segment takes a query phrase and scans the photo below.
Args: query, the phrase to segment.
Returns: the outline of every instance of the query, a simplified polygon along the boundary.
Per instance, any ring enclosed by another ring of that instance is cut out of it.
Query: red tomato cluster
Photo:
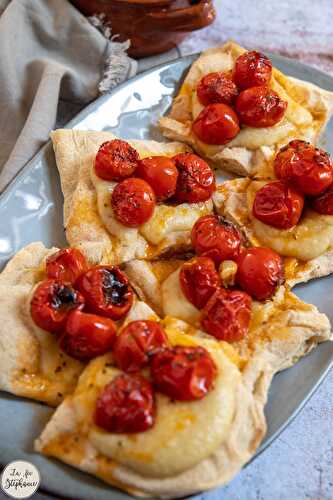
[[[305,202],[305,197],[308,197],[312,208],[323,215],[333,215],[333,167],[328,153],[302,140],[293,140],[279,151],[275,158],[274,163],[275,174],[279,180],[268,183],[256,193],[253,208],[253,215],[259,220],[267,224],[280,229],[288,229],[296,225],[300,220]]]
[[[112,380],[103,390],[97,401],[94,418],[96,424],[109,432],[118,433],[126,433],[141,432],[147,430],[153,426],[156,414],[154,391],[159,391],[173,400],[184,401],[194,401],[202,398],[212,389],[217,373],[217,367],[207,350],[199,346],[189,347],[178,346],[170,347],[167,336],[159,322],[148,320],[139,320],[128,323],[119,333],[113,347],[113,354],[116,365],[125,372]],[[150,382],[138,372],[143,368],[150,368]]]
[[[133,321],[129,323],[118,332],[115,320],[123,319],[133,304],[133,292],[125,275],[117,266],[97,266],[89,268],[80,250],[68,248],[57,252],[46,260],[47,279],[39,284],[33,294],[30,308],[32,317],[37,326],[57,335],[59,347],[70,356],[81,361],[87,361],[112,350],[115,363],[124,373],[116,377],[106,385],[96,403],[95,416],[95,423],[109,432],[120,433],[130,433],[146,431],[154,424],[156,412],[154,390],[160,391],[174,400],[191,401],[203,398],[213,386],[217,371],[216,365],[207,350],[200,347],[170,347],[166,333],[158,322],[149,320]],[[150,367],[151,381],[139,374],[140,369]]]
[[[69,248],[58,251],[47,259],[46,264],[47,279],[39,284],[34,291],[30,308],[32,317],[36,325],[41,328],[57,335],[60,348],[70,356],[81,361],[86,361],[109,351],[113,345],[116,338],[116,325],[113,321],[123,318],[132,306],[134,295],[126,276],[117,266],[96,266],[89,269],[85,258],[79,250]]]
[[[201,399],[213,388],[213,384],[217,374],[217,368],[215,363],[207,350],[199,346],[188,347],[180,346],[170,347],[167,343],[167,338],[160,325],[154,321],[135,321],[124,327],[117,339],[117,343],[122,342],[122,349],[126,347],[132,362],[137,357],[138,364],[126,363],[125,372],[115,377],[110,383],[105,386],[96,403],[94,419],[96,424],[109,432],[116,433],[134,433],[146,431],[154,425],[156,411],[154,391],[159,391],[173,400],[184,401],[193,401]],[[151,381],[140,374],[137,370],[149,364]],[[119,353],[115,346],[114,351],[116,362],[119,366]],[[120,360],[126,354],[124,350]],[[145,329],[145,336],[141,337]],[[145,358],[143,365],[140,363]]]
[[[255,51],[251,51],[243,54],[237,58],[234,71],[226,73],[218,72],[211,73],[203,77],[197,86],[197,95],[200,102],[205,107],[194,121],[192,127],[194,134],[203,142],[212,145],[223,145],[232,140],[240,132],[240,125],[258,128],[273,126],[283,118],[287,107],[287,102],[281,99],[277,93],[269,88],[272,72],[272,63],[265,55]]]
[[[179,277],[181,288],[187,300],[202,312],[201,319],[201,325],[210,334],[221,340],[232,342],[240,340],[247,334],[251,317],[251,296],[258,300],[265,300],[271,298],[282,281],[284,276],[282,260],[280,256],[271,249],[259,247],[242,248],[242,238],[240,232],[232,223],[217,215],[208,215],[199,218],[192,230],[192,243],[197,256],[182,266]],[[217,269],[224,260],[234,260],[237,264],[236,283],[242,290],[224,288]]]
[[[148,221],[153,214],[156,203],[168,200],[179,203],[196,203],[208,200],[211,196],[215,189],[215,177],[214,173],[207,163],[195,154],[187,153],[178,154],[173,157],[157,156],[148,157],[140,160],[138,152],[127,142],[118,139],[102,143],[95,158],[95,172],[97,176],[105,180],[119,182],[114,189],[111,198],[111,205],[117,219],[124,225],[128,227],[137,227]]]

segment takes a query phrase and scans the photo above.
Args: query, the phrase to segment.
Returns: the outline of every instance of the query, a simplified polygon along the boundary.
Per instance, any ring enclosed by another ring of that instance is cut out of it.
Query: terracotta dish
[[[212,0],[72,0],[72,3],[86,16],[103,13],[106,15],[106,21],[111,23],[113,33],[118,34],[121,41],[131,39],[129,54],[134,57],[138,58],[156,54],[166,51],[174,47],[184,39],[189,32],[200,29],[212,23],[215,18],[215,11]]]

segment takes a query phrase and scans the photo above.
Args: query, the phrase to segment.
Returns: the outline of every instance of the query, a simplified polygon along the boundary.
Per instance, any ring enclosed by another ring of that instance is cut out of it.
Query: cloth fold
[[[108,91],[113,87],[135,74],[137,67],[136,62],[129,58],[126,53],[128,45],[109,38],[95,27],[66,0],[0,0],[0,131],[0,193],[33,156],[48,138],[50,130],[56,125],[62,126],[88,103],[98,97],[99,93]]]

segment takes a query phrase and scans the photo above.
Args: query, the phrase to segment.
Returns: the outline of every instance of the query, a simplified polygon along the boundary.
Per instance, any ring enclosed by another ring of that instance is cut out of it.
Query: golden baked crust
[[[0,389],[22,396],[45,402],[53,406],[59,404],[65,396],[73,391],[83,367],[81,363],[69,357],[58,349],[54,336],[47,332],[41,332],[45,339],[42,345],[37,334],[37,328],[33,323],[29,309],[29,300],[32,289],[40,281],[45,278],[45,259],[57,250],[56,248],[46,249],[40,241],[29,245],[18,252],[9,262],[0,275],[0,289],[1,293],[0,310],[1,321],[0,326]]]
[[[306,282],[312,279],[328,275],[333,272],[333,217],[318,214],[306,208],[299,224],[290,230],[279,230],[258,221],[252,216],[252,209],[255,193],[265,183],[260,181],[253,181],[249,178],[228,180],[219,186],[213,196],[214,205],[217,212],[237,224],[250,244],[254,246],[267,246],[272,248],[280,254],[284,259],[285,275],[288,286],[292,287],[298,283]]]
[[[101,452],[98,431],[92,423],[91,418],[97,395],[96,388],[102,372],[112,364],[112,356],[105,356],[91,362],[80,378],[76,391],[61,404],[35,444],[37,451],[59,459],[82,470],[93,474],[107,482],[137,496],[152,496],[164,498],[177,498],[227,483],[253,455],[265,434],[266,426],[263,410],[272,373],[263,356],[258,356],[240,370],[230,346],[195,336],[183,332],[189,329],[183,322],[168,317],[163,324],[171,343],[190,345],[204,345],[211,353],[219,367],[219,380],[208,396],[200,401],[188,403],[172,402],[164,396],[157,394],[157,418],[155,426],[150,430],[135,436],[114,435],[99,431],[104,449],[106,441],[118,439],[123,452],[117,453],[117,447]],[[163,445],[153,437],[158,434],[167,437]],[[210,396],[216,405],[212,414],[207,406],[211,405]],[[212,448],[207,449],[207,441],[212,442]],[[206,419],[210,429],[200,427],[205,425]],[[163,421],[159,422],[159,414]]]
[[[319,312],[315,306],[303,302],[286,288],[282,286],[271,300],[264,302],[253,301],[251,322],[249,332],[243,341],[231,345],[243,359],[248,360],[259,353],[263,353],[274,372],[281,370],[293,365],[303,356],[308,353],[319,343],[331,339],[331,328],[330,323],[326,315]],[[125,266],[125,270],[130,275],[133,286],[139,290],[139,296],[159,312],[162,317],[166,315],[175,316],[187,322],[196,328],[200,328],[200,311],[190,304],[182,292],[179,282],[179,268],[182,262],[175,260],[171,266],[179,267],[170,273],[170,264],[166,265],[160,260],[158,264],[159,271],[155,272],[152,263],[146,262],[133,261]],[[154,301],[151,300],[150,289],[154,289]],[[200,332],[200,335],[207,337],[206,333]],[[128,272],[127,266],[132,267]],[[162,271],[165,265],[167,270]]]
[[[58,250],[57,248],[46,249],[41,241],[29,245],[18,252],[8,263],[0,275],[0,290],[1,294],[0,309],[1,322],[0,327],[0,389],[10,392],[14,394],[44,402],[52,406],[58,405],[66,395],[72,393],[76,386],[78,378],[84,368],[84,364],[67,355],[59,349],[55,335],[38,328],[33,322],[30,312],[30,301],[32,292],[37,283],[46,278],[45,269],[46,258]],[[132,321],[138,319],[143,315],[155,318],[155,313],[149,306],[135,298],[133,306],[127,315],[125,321]]]
[[[101,132],[70,130],[56,130],[51,134],[64,197],[64,223],[69,244],[80,249],[91,263],[109,263],[118,264],[136,258],[150,259],[162,254],[186,251],[190,245],[190,229],[197,218],[212,211],[212,201],[189,205],[184,203],[175,207],[159,204],[149,222],[138,229],[134,228],[127,228],[116,220],[108,201],[112,188],[112,183],[105,187],[102,180],[97,190],[95,186],[98,181],[93,173],[93,162],[99,147],[105,141],[115,139],[114,135],[108,132]],[[141,157],[156,155],[172,156],[177,153],[190,150],[186,145],[178,143],[160,143],[153,141],[133,140],[129,141],[138,151]],[[108,229],[103,222],[100,214],[103,209],[105,196],[107,199],[108,212],[103,220],[108,223]],[[150,236],[149,242],[147,232]]]
[[[333,108],[333,93],[325,90],[313,84],[290,77],[273,68],[273,77],[270,85],[283,99],[288,101],[288,107],[285,116],[282,121],[272,127],[257,129],[244,126],[234,139],[224,146],[210,146],[198,140],[191,130],[192,122],[203,108],[197,99],[195,90],[198,83],[203,76],[213,71],[229,71],[233,69],[236,58],[244,52],[243,48],[233,42],[228,42],[221,47],[205,50],[192,65],[184,81],[168,115],[160,119],[159,124],[164,135],[170,139],[185,142],[195,149],[198,153],[214,162],[216,166],[234,173],[259,178],[273,178],[272,159],[279,148],[293,139],[303,139],[315,143],[332,114]]]

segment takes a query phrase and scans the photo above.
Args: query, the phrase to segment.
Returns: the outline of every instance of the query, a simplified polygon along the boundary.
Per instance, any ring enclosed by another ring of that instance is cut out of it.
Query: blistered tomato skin
[[[157,199],[157,201],[163,201],[173,196],[176,190],[178,171],[173,159],[163,156],[151,156],[153,157],[148,157],[141,160],[136,171],[136,176],[141,178],[147,182],[153,189]]]
[[[96,403],[94,419],[96,425],[111,433],[134,433],[143,432],[149,429],[154,425],[156,412],[153,389],[149,381],[139,374],[121,374],[116,377],[107,385],[104,388]]]
[[[230,291],[220,287],[212,296],[206,305],[202,312],[201,325],[206,332],[219,340],[223,340],[227,342],[233,342],[241,340],[245,337],[248,331],[251,318],[251,311],[252,303],[251,298],[246,292],[235,290]]]
[[[162,350],[153,356],[151,366],[151,374],[154,387],[159,391],[168,396],[173,400],[184,401],[192,401],[202,399],[213,388],[213,384],[217,374],[217,368],[211,356],[206,349],[198,346],[192,347],[177,346]]]
[[[192,244],[197,255],[211,258],[218,267],[223,260],[234,260],[238,257],[242,238],[240,232],[235,225],[218,215],[207,215],[198,219],[194,226],[193,225],[191,236]]]
[[[252,87],[241,92],[237,98],[235,108],[241,124],[246,126],[258,128],[271,127],[281,121],[287,108],[287,102],[282,100],[276,92],[264,86],[259,86],[257,87]]]
[[[64,329],[70,311],[77,308],[82,308],[85,302],[84,297],[70,285],[58,280],[50,279],[42,282],[36,287],[31,301],[30,310],[32,318],[37,326],[51,333],[61,333]]]
[[[330,160],[329,154],[305,141],[295,140],[280,150],[274,161],[274,167],[277,178],[289,181],[300,191],[305,195],[316,196],[323,193],[333,182],[333,167]]]
[[[238,133],[240,129],[238,116],[232,108],[225,104],[220,103],[218,104],[210,104],[203,109],[195,120],[192,125],[192,129],[195,135],[203,142],[210,145],[222,145],[231,141]]]
[[[132,175],[136,169],[139,161],[139,154],[130,144],[122,140],[116,139],[114,140],[105,142],[100,146],[95,159],[95,172],[98,177],[104,180],[111,181],[119,181]]]
[[[272,73],[272,64],[269,58],[263,54],[256,51],[249,51],[238,57],[235,64],[234,79],[235,83],[240,89],[244,90],[248,88],[257,86],[268,85],[271,79]]]
[[[65,330],[62,334],[59,340],[59,346],[65,353],[74,358],[81,361],[87,361],[104,354],[111,350],[116,338],[116,325],[111,319],[75,310],[69,314],[66,324]]]
[[[123,328],[116,340],[113,351],[116,364],[122,370],[129,373],[138,371],[148,365],[150,358],[154,352],[164,347],[168,346],[168,339],[163,329],[158,322],[147,320],[139,320],[131,322]]]
[[[182,290],[186,298],[198,309],[202,309],[220,284],[220,276],[216,270],[214,262],[212,259],[205,257],[197,257],[182,265],[179,276],[180,284]]]
[[[222,103],[230,105],[234,102],[238,94],[238,90],[236,85],[227,73],[221,72],[213,72],[215,73],[210,73],[202,78],[197,88],[197,95],[200,102],[203,106],[215,103]]]
[[[211,197],[216,188],[215,179],[215,175],[213,171],[205,161],[195,154],[189,153],[180,153],[173,157],[174,160],[179,173],[177,182],[176,191],[174,198],[177,202],[196,203],[206,201]]]
[[[46,263],[46,273],[49,279],[58,279],[70,283],[74,283],[77,279],[88,267],[84,255],[78,250],[74,248],[66,248],[59,251],[47,258]]]
[[[271,298],[274,294],[279,286],[283,283],[284,277],[284,271],[281,257],[274,251],[268,248],[257,247],[243,249],[237,261],[237,266],[236,282],[242,289],[254,298],[261,301]]]
[[[114,213],[119,222],[128,227],[138,227],[148,221],[153,214],[156,203],[156,198],[153,189],[147,182],[142,179],[136,178],[132,178],[126,179],[118,184],[117,185],[112,192],[111,203]]]
[[[302,194],[284,181],[275,181],[267,184],[257,191],[253,206],[253,214],[255,218],[268,225],[281,229],[288,229],[294,226],[298,223],[301,216],[304,205],[304,198]]]
[[[311,204],[313,209],[320,214],[325,215],[333,215],[333,187],[331,187],[325,192],[319,196],[313,199]]]
[[[131,308],[134,296],[127,277],[117,266],[96,266],[91,268],[77,280],[76,286],[81,293],[85,297],[87,311],[92,313],[97,314],[116,320],[123,318]]]

